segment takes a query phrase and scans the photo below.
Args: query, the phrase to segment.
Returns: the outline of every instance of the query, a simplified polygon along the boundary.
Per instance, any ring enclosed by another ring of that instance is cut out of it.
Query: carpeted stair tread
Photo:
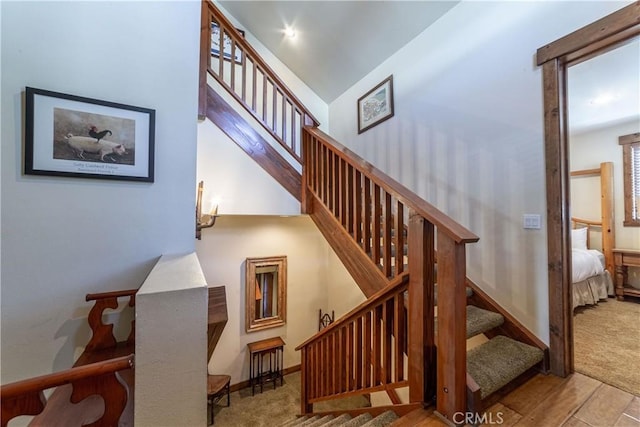
[[[340,427],[345,423],[351,420],[352,419],[351,415],[347,414],[343,414],[321,426],[324,427]]]
[[[292,427],[298,424],[299,423],[309,419],[311,417],[305,416],[301,416],[303,417],[297,417],[284,423],[281,427]]]
[[[363,413],[339,426],[342,427],[359,427],[363,425],[369,421],[373,418],[369,413]]]
[[[399,418],[393,411],[387,411],[370,420],[361,427],[385,427],[393,422]]]
[[[317,415],[316,416],[312,416],[312,417],[305,420],[296,424],[293,424],[297,427],[308,427],[318,421],[323,417]]]
[[[469,338],[483,333],[503,324],[504,320],[503,316],[498,313],[482,309],[472,305],[467,305],[466,332],[466,337]],[[434,328],[437,334],[438,322],[437,317],[434,321]]]
[[[535,365],[543,359],[543,352],[539,349],[503,336],[497,336],[483,344],[470,350],[467,354],[467,371],[480,387],[481,400],[504,386]]]
[[[334,417],[333,415],[327,415],[321,417],[317,420],[316,421],[309,424],[305,424],[304,423],[305,427],[319,427],[324,426],[335,418]]]
[[[488,331],[503,324],[504,322],[504,318],[501,314],[494,312],[482,309],[472,305],[467,305],[467,339]]]

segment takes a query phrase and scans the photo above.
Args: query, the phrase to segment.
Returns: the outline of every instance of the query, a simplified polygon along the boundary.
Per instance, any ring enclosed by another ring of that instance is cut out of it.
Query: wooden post
[[[600,170],[602,206],[602,230],[603,250],[606,262],[606,268],[613,278],[615,274],[613,255],[613,248],[615,247],[614,218],[614,199],[613,176],[613,163],[609,162],[603,162]]]
[[[307,348],[306,346],[301,349],[301,413],[302,415],[310,413],[313,411],[313,405],[308,402],[309,397],[308,395],[309,385],[307,384],[309,381],[309,377],[308,373],[309,365],[307,358],[308,353]]]
[[[452,422],[454,413],[466,411],[466,276],[465,244],[457,243],[444,233],[439,231],[437,238],[438,252],[438,335],[437,358],[437,411]]]
[[[409,255],[408,266],[409,271],[408,304],[408,351],[409,399],[410,403],[429,402],[435,394],[435,358],[433,292],[435,259],[434,254],[434,226],[411,209],[409,213],[408,250]]]
[[[308,197],[308,187],[312,181],[312,178],[308,176],[311,170],[311,148],[310,135],[302,128],[302,160],[301,183],[301,214],[307,214],[311,213],[311,198]]]
[[[198,120],[203,120],[206,118],[207,104],[207,78],[210,56],[210,43],[211,20],[208,7],[209,1],[207,0],[203,0],[201,3],[201,23],[200,46],[200,59],[199,82],[198,116]]]

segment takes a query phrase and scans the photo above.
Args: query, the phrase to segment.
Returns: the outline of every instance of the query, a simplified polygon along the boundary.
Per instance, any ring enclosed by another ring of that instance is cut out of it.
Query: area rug
[[[576,371],[636,395],[640,397],[640,304],[628,301],[620,301],[610,298],[595,306],[581,307],[574,311],[574,363]]]

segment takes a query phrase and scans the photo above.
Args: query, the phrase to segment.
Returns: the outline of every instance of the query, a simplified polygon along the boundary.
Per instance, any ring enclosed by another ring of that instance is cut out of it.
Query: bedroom
[[[640,363],[631,359],[632,350],[627,344],[638,346],[640,339],[640,329],[637,322],[640,318],[640,299],[629,295],[619,299],[615,297],[616,272],[612,253],[617,249],[640,251],[640,227],[625,225],[623,148],[618,138],[640,132],[640,68],[640,41],[635,41],[569,68],[568,73],[568,115],[569,119],[571,217],[588,223],[604,221],[605,227],[597,225],[572,231],[573,263],[573,285],[575,370],[625,389],[637,395],[640,394]],[[640,291],[640,269],[629,267],[626,286]],[[607,214],[602,212],[611,212],[611,233],[607,233]],[[582,268],[578,258],[582,258],[591,263]],[[594,256],[588,249],[599,251],[599,258]],[[604,173],[600,176],[601,163]],[[637,364],[630,366],[626,361]],[[583,227],[584,223],[573,226]]]

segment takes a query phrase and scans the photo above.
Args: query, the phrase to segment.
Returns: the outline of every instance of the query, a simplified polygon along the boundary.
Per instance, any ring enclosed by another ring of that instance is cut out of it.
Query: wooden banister
[[[380,170],[351,150],[341,144],[327,134],[316,128],[306,127],[304,132],[321,143],[332,145],[331,153],[354,167],[363,175],[373,182],[383,190],[397,199],[436,226],[439,230],[443,231],[458,243],[473,243],[478,241],[479,237],[447,215]]]
[[[118,298],[129,297],[128,306],[135,307],[135,296],[138,289],[129,289],[131,290],[115,291],[102,293],[86,294],[86,301],[95,301],[94,305],[90,311],[88,317],[88,322],[92,331],[92,336],[89,342],[85,348],[85,352],[92,352],[116,347],[117,341],[113,333],[114,324],[107,324],[103,323],[103,313],[107,308],[114,309],[118,309]],[[135,318],[131,323],[131,329],[126,344],[133,345],[135,338]]]
[[[402,288],[408,282],[408,275],[404,274],[398,278],[387,287],[381,290],[371,297],[364,301],[344,315],[296,347],[295,350],[299,350],[311,343],[318,340],[351,322],[381,302],[387,300],[392,295],[398,292],[398,289]]]
[[[301,374],[302,382],[301,405],[303,414],[311,412],[313,403],[336,398],[380,391],[390,391],[410,385],[405,378],[403,361],[405,348],[405,336],[404,331],[407,326],[404,301],[408,285],[408,274],[403,274],[388,286],[300,345],[295,349],[301,351]]]
[[[235,100],[261,124],[264,128],[296,161],[301,162],[301,130],[303,126],[318,126],[319,122],[247,41],[243,36],[215,5],[208,0],[202,0],[200,74],[199,117],[204,118],[207,113],[207,74],[211,75]],[[219,28],[218,46],[222,46],[217,58],[212,58],[211,49],[211,34],[212,22]],[[225,42],[229,43],[230,49],[226,56],[224,50]]]
[[[73,391],[70,397],[70,403],[77,403],[89,396],[96,394],[100,395],[104,400],[104,415],[91,426],[116,426],[125,407],[127,399],[127,391],[116,377],[116,372],[132,368],[134,363],[134,356],[131,355],[77,367],[0,386],[1,416],[1,427],[6,427],[9,421],[17,416],[24,415],[36,415],[43,411],[47,403],[43,391],[67,384],[72,384]]]
[[[410,403],[427,403],[436,397],[438,411],[450,421],[456,412],[463,412],[466,408],[466,244],[480,240],[475,234],[317,128],[305,127],[303,131],[303,209],[321,229],[349,270],[365,293],[373,283],[382,283],[382,288],[370,295],[370,299],[354,309],[322,335],[317,335],[302,344],[304,373],[302,411],[310,411],[314,402],[354,393],[387,390],[401,384],[409,386]],[[351,355],[333,360],[336,354],[341,355],[344,347],[351,348],[352,329],[358,330],[364,325],[363,355],[352,364]],[[436,253],[438,257],[438,330],[439,344],[436,351],[434,327],[435,273]],[[327,373],[313,367],[322,365],[331,361],[327,379],[317,384],[318,378]],[[352,390],[350,381],[358,376],[359,369],[366,372],[362,381]],[[408,292],[408,301],[398,299],[399,282],[403,293]],[[404,377],[404,353],[408,358],[408,378]]]

